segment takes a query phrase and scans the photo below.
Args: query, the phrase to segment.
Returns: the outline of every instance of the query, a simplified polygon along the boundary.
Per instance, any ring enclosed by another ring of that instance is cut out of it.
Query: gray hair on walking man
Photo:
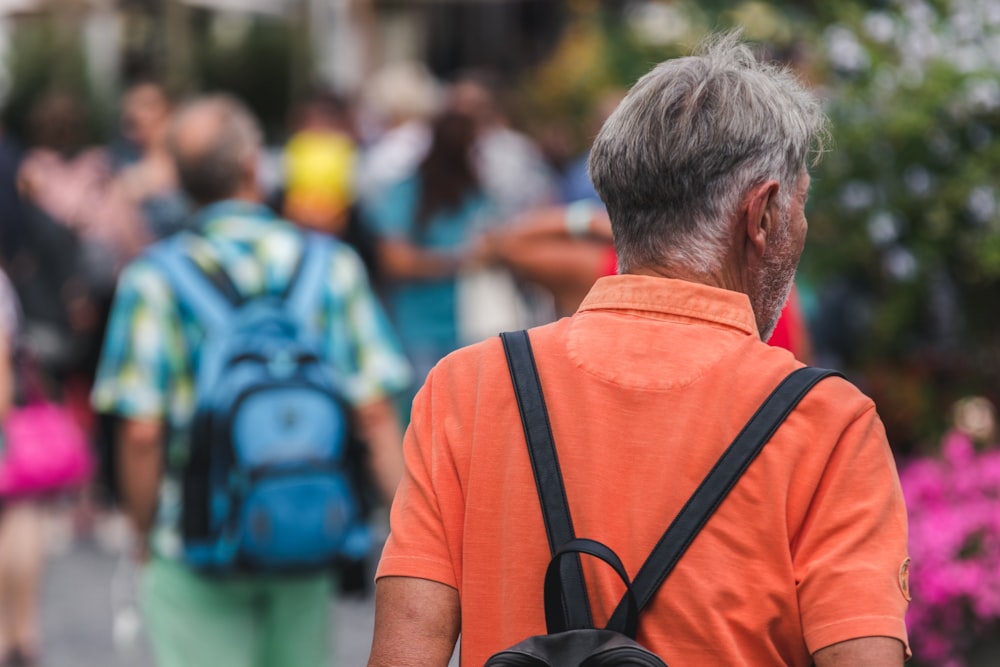
[[[820,154],[826,135],[826,120],[818,100],[785,68],[758,60],[736,31],[707,40],[694,56],[666,61],[641,78],[606,122],[593,144],[589,164],[591,176],[611,218],[621,274],[661,265],[702,275],[719,271],[726,262],[741,206],[753,188],[774,178],[778,207],[782,214],[776,234],[789,235],[789,206],[811,156]],[[770,315],[786,301],[796,265],[784,262],[770,279],[774,286],[758,286],[754,312]],[[766,318],[759,330],[765,340],[774,326]]]

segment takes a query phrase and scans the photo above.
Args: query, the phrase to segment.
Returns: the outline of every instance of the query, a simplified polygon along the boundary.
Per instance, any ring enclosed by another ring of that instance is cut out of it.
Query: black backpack
[[[544,603],[547,634],[531,637],[490,657],[483,667],[667,667],[664,661],[635,640],[640,612],[650,601],[692,541],[786,417],[815,384],[836,371],[806,367],[792,372],[762,404],[674,519],[632,581],[614,550],[599,542],[575,536],[543,395],[527,331],[501,334],[528,447],[552,557],[544,581]],[[614,569],[625,584],[625,593],[604,629],[594,628],[579,554],[594,556]]]

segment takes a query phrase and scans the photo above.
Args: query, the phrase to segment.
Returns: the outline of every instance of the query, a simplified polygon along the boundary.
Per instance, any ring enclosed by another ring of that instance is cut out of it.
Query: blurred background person
[[[558,187],[554,172],[549,167],[538,145],[527,135],[514,129],[499,99],[499,87],[493,74],[485,71],[469,71],[460,75],[448,88],[446,102],[447,108],[474,118],[476,129],[475,159],[483,190],[497,206],[497,220],[507,220],[528,209],[558,202]]]
[[[279,208],[286,218],[310,228],[338,237],[342,236],[347,225],[350,207],[353,202],[358,151],[346,104],[343,100],[331,93],[318,91],[309,95],[293,109],[291,123],[292,133],[283,150],[284,174],[284,193]]]
[[[91,132],[82,102],[70,93],[58,91],[45,94],[33,105],[28,148],[17,174],[23,224],[22,243],[10,263],[10,274],[24,311],[22,340],[31,368],[49,399],[66,407],[83,430],[93,436],[99,429],[88,399],[119,271],[128,261],[139,254],[151,238],[138,205],[131,198],[122,180],[115,175],[111,151],[90,141]],[[58,514],[67,538],[91,539],[98,518],[89,491],[72,497],[70,512]]]
[[[141,213],[148,240],[162,239],[186,227],[192,206],[179,187],[175,168],[166,148],[166,135],[174,104],[165,86],[153,81],[141,81],[132,85],[124,94],[121,118],[121,129],[123,136],[138,153],[136,160],[125,166],[119,173],[119,180],[131,202]]]
[[[0,665],[7,667],[28,667],[36,665],[40,637],[38,612],[40,588],[45,555],[45,545],[42,521],[42,511],[37,501],[29,498],[19,499],[4,498],[0,503]],[[0,270],[0,423],[4,419],[14,402],[16,381],[13,361],[18,333],[19,309],[15,293],[5,274]],[[0,456],[2,456],[3,435],[0,431]]]
[[[32,108],[30,144],[17,175],[24,220],[22,246],[9,265],[13,282],[24,309],[24,339],[33,358],[86,429],[91,425],[87,398],[117,277],[123,265],[143,249],[148,239],[139,210],[134,207],[113,173],[109,151],[88,141],[87,120],[81,103],[70,93],[55,91],[42,96]]]
[[[336,237],[349,245],[358,253],[365,265],[373,284],[378,285],[380,280],[374,237],[362,222],[357,197],[357,182],[360,159],[360,151],[351,105],[342,97],[329,91],[316,90],[307,94],[290,112],[291,135],[281,152],[283,187],[270,198],[271,206],[292,222]]]
[[[357,188],[363,204],[374,203],[385,190],[413,173],[428,151],[431,141],[430,121],[440,108],[440,84],[423,63],[403,62],[386,66],[375,73],[365,86],[362,97],[365,114],[362,132],[366,134],[366,145],[359,165]]]
[[[238,667],[310,667],[329,663],[330,578],[326,572],[288,573],[261,570],[218,577],[207,576],[183,557],[182,515],[200,510],[187,504],[182,477],[196,408],[201,345],[213,335],[205,313],[185,307],[166,270],[142,257],[127,269],[120,282],[93,398],[97,410],[120,417],[118,452],[122,502],[136,535],[136,557],[143,565],[141,594],[143,610],[158,661],[164,667],[223,665]],[[261,204],[258,175],[261,134],[255,118],[233,97],[220,95],[197,98],[181,108],[171,126],[169,145],[184,189],[199,206],[197,234],[176,238],[176,245],[161,246],[229,282],[235,301],[282,293],[293,278],[308,237]],[[369,288],[362,266],[347,247],[333,243],[322,289],[308,311],[322,326],[323,355],[350,410],[350,422],[365,447],[365,460],[385,499],[391,498],[401,473],[401,432],[389,397],[409,380],[408,367]]]
[[[31,146],[25,155],[18,172],[18,181],[23,199],[57,222],[75,231],[85,245],[84,250],[92,278],[108,281],[108,273],[119,269],[145,246],[148,239],[135,209],[131,207],[120,186],[114,179],[110,154],[102,147],[88,144],[85,112],[79,101],[72,94],[56,91],[44,95],[35,105],[31,118]]]
[[[446,108],[471,116],[476,124],[475,165],[484,192],[493,204],[494,215],[480,217],[476,233],[487,233],[529,209],[558,202],[558,186],[555,173],[549,166],[539,146],[531,137],[515,129],[501,99],[502,88],[491,71],[477,70],[460,73],[447,89]],[[458,285],[460,343],[466,345],[493,336],[500,331],[520,329],[552,320],[555,313],[550,295],[529,283],[521,282],[502,265],[478,267],[461,275]]]
[[[369,202],[365,209],[366,219],[376,237],[379,264],[385,281],[384,294],[388,311],[400,335],[404,349],[414,367],[416,385],[404,401],[402,413],[408,415],[413,394],[435,363],[459,346],[456,304],[456,276],[475,259],[471,254],[473,236],[481,217],[492,213],[491,204],[483,192],[473,159],[476,136],[474,119],[464,113],[445,111],[433,121],[430,147],[416,171],[387,190],[377,201]]]

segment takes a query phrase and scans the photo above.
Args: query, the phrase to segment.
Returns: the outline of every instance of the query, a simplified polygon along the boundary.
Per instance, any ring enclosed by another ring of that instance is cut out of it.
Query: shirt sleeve
[[[813,496],[797,539],[793,543],[793,558],[805,640],[811,654],[838,642],[865,637],[884,636],[899,639],[909,652],[904,616],[908,603],[907,523],[905,505],[894,462],[882,424],[870,402],[868,407],[847,427],[833,451]]]
[[[182,375],[179,365],[184,356],[184,347],[175,300],[166,280],[148,264],[141,261],[130,266],[122,273],[114,299],[92,393],[92,403],[96,411],[128,418],[166,418],[172,379]]]
[[[345,246],[341,246],[333,262],[332,288],[342,301],[342,319],[334,312],[328,316],[327,354],[345,374],[343,380],[345,396],[352,405],[359,406],[389,396],[409,387],[412,380],[412,372],[389,320],[371,287],[363,264],[357,254]]]
[[[456,540],[449,540],[449,529],[462,525],[461,509],[464,505],[457,470],[446,443],[439,440],[444,437],[442,428],[433,429],[433,389],[435,372],[433,369],[414,400],[410,423],[404,439],[405,472],[394,499],[390,516],[390,532],[376,574],[376,579],[389,576],[422,578],[459,589],[461,554],[452,552],[450,544],[461,544]],[[454,513],[449,517],[444,516],[446,511]]]

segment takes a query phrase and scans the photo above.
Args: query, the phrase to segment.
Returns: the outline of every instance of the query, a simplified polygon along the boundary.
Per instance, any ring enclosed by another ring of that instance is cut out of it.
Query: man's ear
[[[745,199],[741,210],[744,215],[740,225],[746,230],[746,243],[754,248],[758,255],[764,254],[768,237],[774,233],[779,220],[777,201],[779,186],[777,180],[769,180],[752,188]]]

